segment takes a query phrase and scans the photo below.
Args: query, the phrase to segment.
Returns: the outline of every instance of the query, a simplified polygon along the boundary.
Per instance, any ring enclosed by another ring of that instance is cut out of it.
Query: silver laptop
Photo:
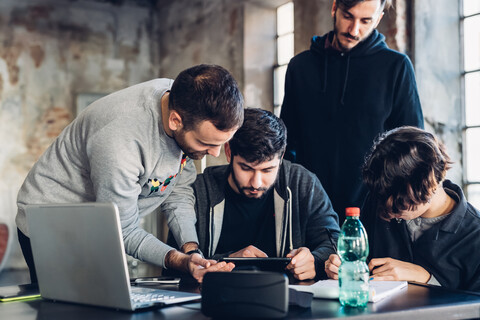
[[[168,290],[162,290],[151,288],[131,287],[129,278],[118,210],[115,204],[93,203],[73,204],[31,205],[26,207],[26,212],[33,254],[41,296],[48,299],[128,310],[134,310],[147,307],[164,306],[199,299],[199,294]]]

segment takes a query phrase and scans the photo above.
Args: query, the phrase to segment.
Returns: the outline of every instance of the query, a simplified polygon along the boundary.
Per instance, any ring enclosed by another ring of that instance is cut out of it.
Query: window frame
[[[461,53],[460,57],[461,73],[462,99],[462,153],[463,165],[462,163],[463,171],[463,184],[462,186],[466,197],[469,198],[469,186],[480,186],[480,180],[470,180],[469,178],[467,166],[468,166],[467,159],[468,150],[467,149],[467,132],[472,129],[480,130],[480,124],[472,125],[467,125],[466,112],[467,112],[466,105],[466,75],[480,73],[480,68],[469,70],[465,70],[465,32],[464,28],[465,20],[478,16],[480,16],[480,12],[467,15],[464,15],[464,1],[461,2],[460,9],[460,43]]]
[[[290,59],[294,57],[295,51],[295,43],[294,39],[295,31],[295,25],[294,16],[295,8],[294,1],[287,1],[281,5],[276,8],[276,25],[275,48],[275,63],[273,67],[272,75],[273,79],[273,95],[272,99],[274,111],[275,114],[279,115],[281,106],[283,102],[283,96],[276,101],[276,97],[280,88],[279,84],[277,84],[277,81],[276,73],[283,68],[287,67]],[[278,9],[283,6],[288,4],[292,4],[292,24],[292,31],[281,34],[278,33]],[[279,46],[279,40],[281,37],[290,36],[291,34],[293,41],[293,51],[292,55],[288,61],[284,63],[280,64],[278,60]],[[285,79],[283,76],[283,81],[278,81],[278,82],[283,83],[283,88]]]

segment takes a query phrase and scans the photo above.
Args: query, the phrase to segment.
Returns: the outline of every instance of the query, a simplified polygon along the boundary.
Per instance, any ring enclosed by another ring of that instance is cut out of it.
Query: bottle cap
[[[360,208],[356,207],[349,207],[345,209],[345,212],[346,216],[360,216]]]

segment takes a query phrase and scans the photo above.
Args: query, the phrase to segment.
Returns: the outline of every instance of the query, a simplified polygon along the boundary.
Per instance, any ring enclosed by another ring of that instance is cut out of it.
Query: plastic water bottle
[[[367,234],[362,224],[359,219],[360,213],[360,209],[355,207],[346,208],[346,219],[342,227],[338,242],[338,252],[342,261],[339,270],[339,299],[342,306],[359,307],[364,307],[367,305],[369,296],[369,270],[366,261],[369,252],[369,248]]]

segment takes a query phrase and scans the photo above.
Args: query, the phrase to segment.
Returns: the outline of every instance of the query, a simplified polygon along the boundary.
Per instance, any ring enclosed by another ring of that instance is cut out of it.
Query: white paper
[[[339,299],[339,287],[338,280],[328,279],[330,280],[321,280],[311,285],[289,285],[289,287],[299,291],[313,292],[314,298],[335,299]],[[376,302],[394,294],[402,289],[407,287],[407,281],[369,281],[370,287],[369,302]]]

